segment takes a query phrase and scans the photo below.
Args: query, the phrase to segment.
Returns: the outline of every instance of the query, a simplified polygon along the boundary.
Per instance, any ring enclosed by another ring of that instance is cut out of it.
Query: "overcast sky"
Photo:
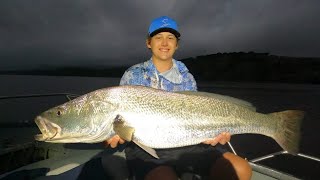
[[[320,0],[314,0],[188,0],[160,0],[156,1],[144,0],[127,1],[121,0],[116,1],[100,0],[5,0],[0,2],[0,70],[38,67],[44,65],[97,65],[101,66],[114,65],[132,65],[147,60],[151,55],[145,45],[145,39],[150,21],[158,16],[167,15],[177,20],[182,35],[179,49],[175,57],[177,59],[200,55],[228,52],[250,51],[259,52],[266,52],[277,55],[300,57],[320,57]]]

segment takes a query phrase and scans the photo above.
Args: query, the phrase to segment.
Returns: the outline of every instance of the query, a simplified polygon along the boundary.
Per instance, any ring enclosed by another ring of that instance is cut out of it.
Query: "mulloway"
[[[169,92],[148,87],[138,86],[119,86],[96,90],[46,111],[35,118],[35,122],[42,133],[35,136],[35,140],[56,143],[94,143],[101,142],[117,134],[125,140],[134,142],[156,158],[158,157],[153,148],[172,148],[198,144],[217,135],[222,132],[229,132],[233,134],[253,133],[268,136],[272,138],[285,150],[292,154],[298,153],[300,137],[300,128],[301,122],[304,116],[304,112],[297,110],[289,110],[267,114],[258,113],[250,103],[242,100],[217,94],[202,92]]]

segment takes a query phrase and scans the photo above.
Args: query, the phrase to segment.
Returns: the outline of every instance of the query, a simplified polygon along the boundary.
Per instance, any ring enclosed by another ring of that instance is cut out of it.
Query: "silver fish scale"
[[[219,99],[201,96],[172,93],[160,90],[148,88],[140,86],[121,86],[110,89],[111,103],[118,104],[120,108],[118,112],[123,118],[127,124],[135,129],[134,136],[134,140],[153,148],[166,148],[186,146],[200,143],[209,138],[211,138],[222,132],[228,131],[232,134],[245,133],[255,133],[264,134],[269,136],[273,134],[277,124],[275,120],[271,116],[258,113],[238,105]]]

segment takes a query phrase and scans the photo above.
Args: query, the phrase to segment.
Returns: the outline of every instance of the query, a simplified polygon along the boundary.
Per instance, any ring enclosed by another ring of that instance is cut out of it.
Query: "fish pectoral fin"
[[[148,153],[155,158],[159,159],[159,158],[155,150],[138,142],[134,140],[132,141]]]
[[[138,142],[134,140],[133,139],[133,135],[135,131],[135,130],[133,127],[127,126],[123,117],[119,115],[118,114],[113,123],[113,129],[116,134],[121,138],[127,141],[132,141],[148,153],[152,156],[158,159],[160,159],[159,158],[155,150]]]
[[[113,129],[116,134],[120,136],[119,137],[127,141],[132,141],[133,134],[135,130],[133,127],[127,126],[125,122],[121,116],[119,115],[118,115],[113,123]]]

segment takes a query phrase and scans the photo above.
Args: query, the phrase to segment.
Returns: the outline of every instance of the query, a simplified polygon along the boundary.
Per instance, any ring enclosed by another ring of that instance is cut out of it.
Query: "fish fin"
[[[208,97],[217,99],[230,102],[246,108],[251,110],[252,111],[256,111],[256,107],[253,106],[250,102],[240,99],[229,96],[213,93],[204,92],[196,91],[176,91],[175,93],[183,94],[188,95],[193,95],[197,96]]]
[[[159,158],[155,150],[138,142],[134,140],[133,139],[133,135],[135,130],[133,127],[127,126],[122,116],[119,115],[118,114],[113,123],[113,128],[115,133],[121,138],[127,141],[132,141],[148,153],[154,157],[158,159],[160,159]]]
[[[274,136],[275,139],[280,146],[289,153],[295,155],[298,153],[299,149],[301,134],[300,130],[303,118],[304,118],[305,111],[295,110],[289,110],[280,112],[272,113],[270,114],[279,118],[281,122],[281,124]]]
[[[127,141],[132,141],[133,134],[135,130],[133,127],[127,126],[123,118],[121,117],[123,116],[118,115],[117,116],[113,123],[113,129],[116,134],[123,139]]]
[[[138,142],[134,140],[132,141],[136,144],[152,156],[158,159],[159,159],[159,158],[155,150]]]

